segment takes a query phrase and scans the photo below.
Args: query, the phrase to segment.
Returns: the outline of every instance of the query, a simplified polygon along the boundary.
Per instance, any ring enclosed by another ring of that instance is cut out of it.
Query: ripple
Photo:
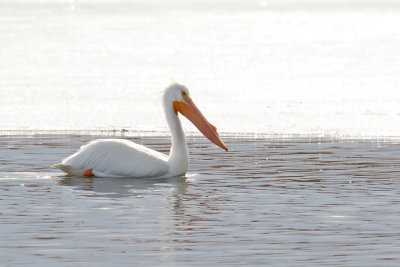
[[[54,136],[17,137],[21,142],[15,142],[16,137],[4,137],[0,145],[0,150],[18,160],[12,163],[0,165],[0,222],[2,226],[0,233],[0,246],[4,254],[3,261],[19,265],[31,265],[32,262],[51,265],[61,262],[99,264],[129,265],[134,258],[136,263],[145,266],[156,265],[167,260],[167,264],[175,266],[218,264],[230,266],[257,265],[294,265],[299,266],[328,265],[397,266],[400,243],[398,222],[400,185],[400,161],[396,160],[400,146],[398,142],[377,140],[287,139],[236,137],[223,139],[233,152],[225,153],[204,139],[188,137],[191,157],[190,172],[184,177],[174,177],[166,179],[104,178],[90,178],[68,177],[48,167],[71,153],[82,144],[97,137],[84,136],[54,135]],[[139,143],[155,148],[159,146],[164,149],[169,146],[169,137],[148,137],[134,138]],[[30,143],[34,143],[38,153],[32,156]],[[9,149],[9,142],[13,142],[13,148]],[[18,251],[18,259],[13,256]]]

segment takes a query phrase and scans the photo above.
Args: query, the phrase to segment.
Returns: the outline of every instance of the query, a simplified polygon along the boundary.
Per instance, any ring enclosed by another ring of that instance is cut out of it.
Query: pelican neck
[[[170,175],[182,175],[186,173],[188,168],[189,162],[189,157],[187,144],[185,134],[182,127],[181,122],[178,115],[174,111],[171,103],[164,103],[165,112],[167,121],[171,134],[171,148],[169,156],[168,161],[170,165]]]

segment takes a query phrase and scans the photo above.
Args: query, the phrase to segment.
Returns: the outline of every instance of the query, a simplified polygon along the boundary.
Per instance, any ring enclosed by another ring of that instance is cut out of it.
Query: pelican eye
[[[181,93],[182,97],[186,100],[188,99],[188,96],[186,92],[182,90]]]

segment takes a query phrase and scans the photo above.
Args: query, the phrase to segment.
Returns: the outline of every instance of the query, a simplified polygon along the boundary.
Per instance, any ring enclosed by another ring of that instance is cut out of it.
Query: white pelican
[[[169,157],[157,151],[152,150],[144,146],[132,142],[128,140],[116,139],[101,139],[90,142],[82,147],[74,154],[66,158],[60,163],[52,166],[72,175],[83,176],[112,177],[170,177],[184,175],[188,171],[189,157],[188,150],[185,136],[178,116],[178,112],[186,117],[213,143],[228,151],[228,149],[220,138],[217,132],[216,127],[209,123],[192,101],[188,90],[185,86],[177,84],[173,84],[164,91],[163,100],[164,109],[167,121],[172,137],[172,146]]]

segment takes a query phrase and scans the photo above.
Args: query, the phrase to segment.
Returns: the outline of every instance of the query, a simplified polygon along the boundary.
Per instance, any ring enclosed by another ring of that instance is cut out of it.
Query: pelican
[[[163,104],[167,122],[172,136],[172,145],[169,156],[141,145],[132,142],[128,140],[118,139],[100,139],[92,141],[82,147],[74,154],[64,159],[61,163],[53,165],[52,168],[57,168],[71,175],[82,176],[111,177],[169,177],[185,175],[188,169],[189,161],[189,154],[186,139],[178,114],[180,113],[191,121],[200,131],[206,137],[212,142],[218,146],[228,151],[228,149],[217,133],[216,127],[209,123],[191,99],[189,91],[185,86],[178,84],[172,84],[163,92]]]

